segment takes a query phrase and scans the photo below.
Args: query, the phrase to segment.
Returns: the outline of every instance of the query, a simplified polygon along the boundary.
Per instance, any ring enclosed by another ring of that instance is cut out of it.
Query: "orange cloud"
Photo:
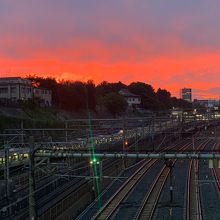
[[[49,59],[50,57],[42,59],[13,60],[1,57],[0,62],[1,76],[12,76],[16,75],[25,76],[34,73],[43,76],[51,76],[59,79],[80,80],[85,81],[92,78],[97,83],[98,83],[104,80],[111,81],[122,81],[126,83],[129,83],[133,81],[142,81],[151,84],[157,88],[160,87],[169,89],[174,95],[178,95],[179,89],[184,86],[189,86],[195,89],[207,89],[218,86],[220,81],[219,71],[220,67],[219,65],[220,55],[213,53],[200,55],[187,53],[187,51],[180,56],[175,56],[175,54],[171,54],[168,56],[157,56],[159,57],[139,61],[134,58],[127,59],[131,61],[122,60],[114,61],[109,60],[110,52],[104,52],[97,47],[97,49],[93,48],[95,54],[100,57],[103,56],[100,61],[98,58],[89,60],[66,61],[61,59]],[[108,51],[112,51],[110,47]],[[66,52],[62,55],[65,56]]]

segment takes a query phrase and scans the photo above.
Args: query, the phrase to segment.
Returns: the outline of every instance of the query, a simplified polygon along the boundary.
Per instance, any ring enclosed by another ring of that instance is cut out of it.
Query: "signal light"
[[[92,165],[93,164],[99,164],[100,163],[96,158],[92,158],[94,159],[90,160],[90,162],[88,162]]]

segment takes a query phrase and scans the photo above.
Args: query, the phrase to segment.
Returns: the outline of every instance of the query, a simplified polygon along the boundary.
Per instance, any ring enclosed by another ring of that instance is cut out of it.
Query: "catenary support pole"
[[[30,145],[29,158],[29,219],[32,220],[36,220],[37,218],[36,206],[35,195],[35,184],[34,167],[35,163],[34,156],[34,140],[32,136],[31,136],[29,141]]]

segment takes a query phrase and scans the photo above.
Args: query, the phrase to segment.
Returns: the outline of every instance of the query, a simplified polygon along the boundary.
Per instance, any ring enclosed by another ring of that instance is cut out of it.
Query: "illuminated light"
[[[128,141],[126,139],[125,143],[126,147],[128,145]]]
[[[119,133],[122,134],[125,132],[122,130],[120,130]]]
[[[91,160],[90,161],[91,166],[93,164],[99,164],[100,163],[96,158],[94,158]]]
[[[213,160],[209,160],[208,162],[208,166],[211,170],[213,167]]]
[[[28,158],[29,155],[28,154],[24,154],[23,158],[24,156],[24,158]]]

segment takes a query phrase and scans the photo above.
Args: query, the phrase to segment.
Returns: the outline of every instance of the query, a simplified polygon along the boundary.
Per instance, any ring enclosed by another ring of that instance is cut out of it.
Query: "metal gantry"
[[[204,153],[187,152],[183,153],[176,152],[170,153],[138,153],[140,152],[132,153],[126,152],[126,141],[132,138],[138,140],[148,137],[152,138],[152,143],[154,143],[155,135],[160,133],[167,134],[176,133],[176,134],[190,133],[190,131],[183,131],[179,132],[174,130],[176,128],[182,127],[184,123],[173,120],[172,121],[167,118],[164,119],[150,118],[143,119],[122,119],[118,124],[118,120],[111,120],[113,119],[105,120],[108,124],[104,124],[103,120],[93,120],[98,124],[94,124],[93,128],[99,131],[100,127],[104,132],[114,126],[113,132],[114,131],[113,135],[100,136],[98,131],[95,137],[96,145],[97,147],[99,143],[103,143],[103,138],[105,138],[104,142],[106,146],[117,143],[114,141],[119,141],[123,146],[123,152],[105,153],[99,153],[95,152],[95,157],[99,159],[110,158],[121,159],[125,160],[126,158],[145,159],[143,158],[164,159],[164,160],[171,159],[220,159],[220,153],[212,153],[214,152]],[[57,129],[49,129],[45,128],[41,129],[36,128],[32,129],[24,128],[23,124],[21,125],[21,129],[16,136],[22,136],[20,143],[23,147],[26,143],[26,147],[32,147],[29,153],[29,193],[30,219],[36,219],[36,207],[34,195],[35,190],[34,183],[34,166],[35,168],[34,159],[35,158],[91,158],[91,153],[83,152],[76,152],[77,149],[66,147],[67,146],[74,146],[74,144],[78,144],[78,140],[72,139],[69,134],[77,130],[71,126],[71,122],[65,122],[65,128]],[[51,141],[43,143],[41,142],[33,143],[33,140],[28,142],[27,139],[29,136],[26,132],[52,131],[63,132],[64,136],[63,141],[57,141],[53,142],[51,137]],[[5,169],[8,169],[9,165],[9,154],[5,151]],[[86,132],[86,122],[89,120],[79,121],[75,121],[82,123],[82,130]],[[88,147],[84,139],[83,145],[86,147],[84,150]],[[139,145],[135,144],[137,151]],[[33,150],[35,144],[37,150]],[[154,146],[154,149],[158,149],[159,147]],[[16,133],[16,128],[15,130],[10,130]],[[131,123],[136,123],[135,126]],[[137,120],[139,124],[136,124]],[[197,121],[195,125],[197,125]]]
[[[141,159],[200,159],[220,159],[220,153],[208,153],[210,152],[204,153],[199,153],[197,152],[193,153],[189,152],[183,153],[176,152],[172,153],[120,153],[116,152],[114,153],[97,153],[95,154],[96,158],[104,159],[105,158],[112,158],[117,159],[122,158],[120,159],[127,158],[131,158],[136,159],[134,158]],[[90,158],[91,154],[90,153],[86,153],[66,152],[57,151],[55,152],[51,152],[47,151],[49,152],[36,152],[35,157],[59,158],[73,157]]]

